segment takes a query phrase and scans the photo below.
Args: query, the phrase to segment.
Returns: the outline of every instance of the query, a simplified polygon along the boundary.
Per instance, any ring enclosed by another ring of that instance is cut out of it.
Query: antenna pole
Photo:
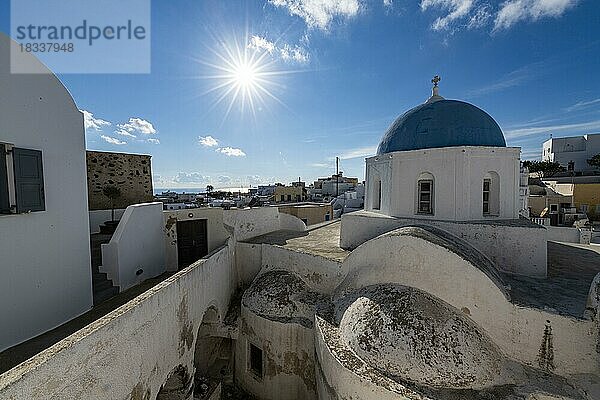
[[[336,199],[339,195],[339,189],[338,191],[339,183],[339,157],[336,157]]]

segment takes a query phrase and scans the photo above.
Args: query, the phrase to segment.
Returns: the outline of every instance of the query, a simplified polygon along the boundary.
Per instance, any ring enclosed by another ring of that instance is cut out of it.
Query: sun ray
[[[243,43],[238,40],[225,41],[214,37],[214,47],[207,46],[209,59],[191,58],[196,62],[206,68],[206,75],[194,76],[194,79],[204,79],[215,83],[202,92],[199,96],[216,95],[206,113],[211,112],[218,106],[225,103],[225,113],[223,117],[224,122],[235,108],[242,114],[249,112],[256,121],[257,110],[261,110],[270,103],[275,102],[290,110],[278,96],[287,86],[278,81],[282,76],[307,71],[303,70],[287,70],[277,69],[281,61],[266,50],[249,47],[249,36],[247,31]]]

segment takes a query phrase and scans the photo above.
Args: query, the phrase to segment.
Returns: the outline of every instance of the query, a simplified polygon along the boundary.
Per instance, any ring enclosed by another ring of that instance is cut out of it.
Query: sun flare
[[[214,48],[208,48],[209,52],[208,57],[196,60],[212,70],[212,74],[201,76],[202,79],[207,79],[215,83],[201,95],[216,93],[216,98],[208,111],[212,111],[218,104],[227,104],[224,120],[228,115],[236,105],[242,113],[248,110],[255,116],[257,111],[263,108],[269,102],[274,101],[284,106],[286,105],[277,97],[275,89],[284,87],[276,81],[277,76],[293,73],[298,71],[278,70],[275,62],[268,51],[252,49],[248,47],[248,37],[241,46],[238,41],[232,41],[214,40],[218,45]],[[207,59],[214,59],[208,62]]]

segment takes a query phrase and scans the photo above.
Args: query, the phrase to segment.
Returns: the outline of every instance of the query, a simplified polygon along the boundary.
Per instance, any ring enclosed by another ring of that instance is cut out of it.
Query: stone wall
[[[153,201],[153,192],[151,166],[151,155],[145,155],[92,151],[86,151],[87,167],[88,191],[88,202],[90,210],[111,209],[111,200],[103,194],[103,189],[107,186],[114,186],[119,188],[122,194],[115,202],[115,208],[125,208],[130,205]]]

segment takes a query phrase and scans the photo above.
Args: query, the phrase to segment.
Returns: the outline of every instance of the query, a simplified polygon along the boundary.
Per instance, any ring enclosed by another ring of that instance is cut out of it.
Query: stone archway
[[[213,305],[206,310],[196,336],[196,341],[194,353],[194,366],[195,370],[194,379],[195,386],[194,395],[196,399],[206,399],[211,398],[214,391],[219,389],[219,384],[229,377],[232,379],[233,370],[232,361],[232,350],[231,339],[227,338],[223,331],[221,321],[221,317],[217,309]]]
[[[193,400],[193,393],[194,385],[192,377],[189,374],[186,368],[182,365],[178,365],[169,375],[165,382],[161,387],[157,395],[156,400]]]

